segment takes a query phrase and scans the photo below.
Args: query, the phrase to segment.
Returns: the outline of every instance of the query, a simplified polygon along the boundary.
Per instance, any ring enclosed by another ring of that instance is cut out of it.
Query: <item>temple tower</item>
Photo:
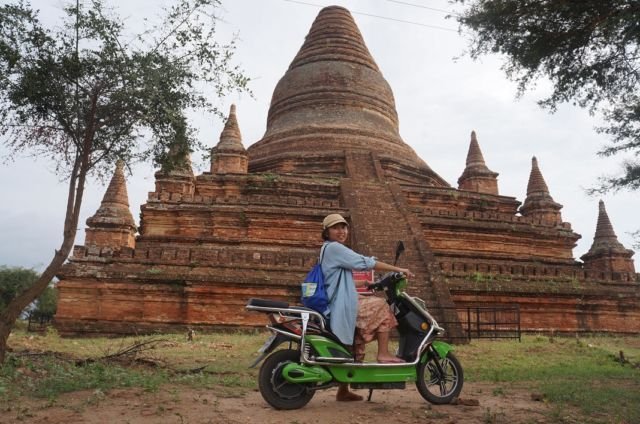
[[[367,48],[361,34],[348,10],[338,6],[330,6],[321,10],[314,22],[300,50],[275,88],[268,114],[266,132],[261,140],[249,147],[249,172],[263,172],[325,175],[335,177],[346,176],[349,152],[373,154],[378,158],[385,173],[397,180],[448,187],[448,183],[432,170],[399,135],[399,125],[393,93]]]
[[[236,116],[236,106],[232,105],[230,111],[229,116],[226,122],[218,143],[212,150],[211,155],[211,174],[246,174],[248,169],[248,159],[247,152],[242,144],[241,135]]]
[[[554,201],[550,194],[546,183],[539,168],[535,155],[532,159],[532,166],[527,188],[527,195],[523,205],[520,207],[520,211],[523,216],[529,217],[554,225],[558,225],[562,223],[561,211],[562,205]]]
[[[359,252],[392,263],[395,244],[401,239],[407,248],[399,264],[413,271],[408,293],[418,295],[447,330],[445,336],[466,341],[481,325],[495,337],[496,317],[480,318],[478,310],[495,306],[502,310],[518,304],[519,329],[532,332],[555,331],[574,334],[584,331],[640,332],[640,293],[638,284],[621,283],[635,277],[630,252],[618,245],[607,218],[603,218],[591,251],[579,263],[572,254],[579,236],[560,217],[561,206],[553,201],[534,157],[524,206],[514,197],[498,193],[496,174],[487,168],[474,133],[471,138],[466,168],[459,182],[462,189],[451,187],[426,165],[400,137],[392,92],[370,55],[349,12],[336,6],[321,10],[298,54],[274,91],[264,138],[244,151],[233,107],[213,153],[210,171],[194,176],[184,133],[177,134],[156,177],[156,189],[142,206],[135,249],[102,247],[132,243],[134,227],[129,212],[120,168],[99,212],[89,220],[86,246],[75,246],[73,255],[58,274],[59,303],[55,322],[60,334],[137,334],[191,328],[209,330],[264,326],[264,317],[244,310],[249,297],[299,302],[300,281],[316,261],[321,244],[320,223],[329,213],[340,213],[351,223],[350,246]],[[124,231],[127,240],[117,240],[110,229]],[[242,159],[248,155],[248,172]]]
[[[466,160],[466,166],[462,174],[458,180],[458,188],[461,190],[473,191],[481,193],[486,193],[495,195],[499,195],[497,180],[498,173],[492,171],[487,167],[478,142],[475,131],[472,131],[470,144]]]
[[[126,182],[123,169],[125,164],[121,161],[117,161],[116,168],[99,208],[93,216],[87,219],[86,223],[88,227],[85,231],[85,246],[109,247],[114,249],[118,249],[124,247],[135,248],[135,240],[136,226],[129,208],[128,195],[126,187]]]
[[[613,280],[633,281],[635,273],[633,260],[631,259],[634,254],[632,250],[625,248],[619,241],[606,211],[604,202],[600,199],[599,206],[599,212],[593,244],[587,253],[580,258],[584,261],[584,266],[586,270],[610,273]]]

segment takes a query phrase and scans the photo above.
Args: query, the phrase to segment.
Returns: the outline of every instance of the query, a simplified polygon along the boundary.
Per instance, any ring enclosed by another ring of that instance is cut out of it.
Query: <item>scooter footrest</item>
[[[396,389],[406,389],[406,382],[387,382],[385,383],[350,383],[350,387],[353,389],[381,389],[385,390]]]
[[[313,359],[318,362],[337,363],[353,363],[355,359],[348,357],[317,357]]]

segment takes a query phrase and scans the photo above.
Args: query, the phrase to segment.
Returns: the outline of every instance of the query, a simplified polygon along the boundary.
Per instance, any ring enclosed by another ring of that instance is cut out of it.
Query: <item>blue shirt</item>
[[[376,262],[375,258],[361,255],[338,242],[325,242],[323,246],[324,250],[322,257],[322,269],[325,280],[325,285],[330,302],[328,316],[330,320],[331,331],[345,344],[349,345],[353,344],[358,306],[358,297],[351,270],[365,270],[374,269]]]

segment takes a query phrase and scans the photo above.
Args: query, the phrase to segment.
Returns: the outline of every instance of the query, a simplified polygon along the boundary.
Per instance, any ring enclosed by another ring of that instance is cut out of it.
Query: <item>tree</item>
[[[4,311],[6,308],[17,295],[32,285],[38,280],[39,275],[35,270],[18,267],[14,267],[0,266],[0,312]]]
[[[472,30],[470,56],[475,59],[485,54],[498,53],[507,57],[503,67],[508,77],[518,82],[518,93],[522,94],[541,77],[547,77],[553,85],[553,92],[539,103],[553,112],[562,102],[571,102],[590,111],[601,113],[605,123],[598,131],[609,135],[613,141],[600,151],[601,155],[608,156],[623,152],[632,152],[637,157],[640,153],[640,4],[635,0],[588,0],[576,1],[554,0],[456,0],[468,6],[457,18],[462,27]],[[594,192],[616,191],[623,188],[634,190],[640,189],[640,162],[635,159],[623,162],[621,176],[603,177]]]
[[[36,300],[34,309],[31,312],[33,317],[37,319],[45,319],[48,321],[52,319],[55,314],[57,310],[58,293],[56,287],[52,285],[48,285],[45,289],[39,296]]]
[[[9,304],[22,292],[34,284],[41,275],[34,270],[20,267],[14,267],[0,266],[0,312],[4,311]],[[44,318],[51,319],[55,313],[57,306],[57,292],[54,286],[49,285],[39,296],[32,305],[32,307],[29,313],[38,318]]]
[[[0,364],[4,361],[7,339],[15,320],[23,309],[42,293],[68,257],[74,242],[86,179],[90,175],[103,175],[118,159],[128,163],[149,159],[169,167],[198,144],[186,116],[188,110],[197,109],[220,113],[208,96],[202,93],[202,86],[219,98],[231,91],[245,92],[248,79],[231,62],[235,46],[233,42],[222,44],[215,41],[217,0],[177,0],[172,7],[165,9],[162,21],[135,35],[127,33],[121,19],[100,0],[85,0],[84,7],[78,2],[65,7],[65,18],[62,27],[50,28],[44,26],[28,2],[18,0],[13,4],[0,5],[0,133],[12,153],[25,152],[50,158],[57,166],[56,170],[69,181],[62,241],[50,263],[35,283],[15,298],[0,315]]]

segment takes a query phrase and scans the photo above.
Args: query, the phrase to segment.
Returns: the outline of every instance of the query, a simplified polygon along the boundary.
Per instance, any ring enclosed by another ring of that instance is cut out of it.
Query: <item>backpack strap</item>
[[[337,293],[338,289],[340,285],[342,272],[345,270],[341,268],[338,280],[338,282],[332,296],[329,299],[329,304],[332,303]],[[321,249],[320,254],[319,264],[321,265],[324,254],[325,249],[331,242],[324,244]]]
[[[329,303],[330,305],[333,301],[335,297],[340,286],[342,273],[344,272],[344,269],[341,268],[339,275],[338,282],[334,291],[332,295],[329,299]]]
[[[322,260],[324,255],[324,251],[326,247],[329,244],[323,244],[323,246],[321,248],[319,259],[319,264],[322,264]]]

